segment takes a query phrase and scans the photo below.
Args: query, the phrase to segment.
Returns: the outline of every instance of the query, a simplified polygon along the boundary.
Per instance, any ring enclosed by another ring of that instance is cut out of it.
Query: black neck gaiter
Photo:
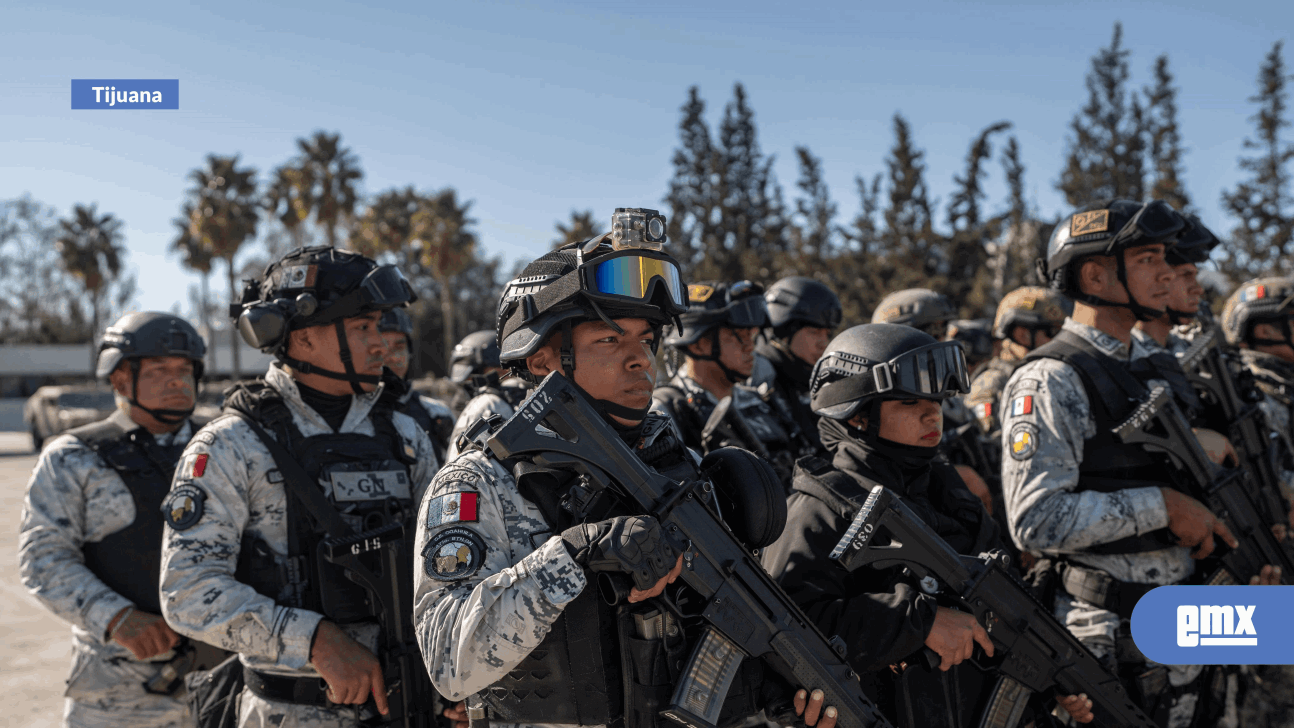
[[[334,431],[338,431],[343,424],[352,404],[353,394],[337,395],[328,394],[303,384],[298,381],[297,385],[301,398],[305,404],[318,413]]]

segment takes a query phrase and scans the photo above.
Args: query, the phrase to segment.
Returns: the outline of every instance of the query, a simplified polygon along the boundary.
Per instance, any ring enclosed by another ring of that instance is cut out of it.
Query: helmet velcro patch
[[[1109,216],[1111,212],[1107,209],[1075,213],[1071,219],[1070,233],[1072,237],[1105,232],[1109,230]]]

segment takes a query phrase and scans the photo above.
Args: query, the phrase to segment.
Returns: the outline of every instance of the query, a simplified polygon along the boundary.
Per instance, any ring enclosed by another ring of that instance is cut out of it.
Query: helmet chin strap
[[[1118,279],[1127,294],[1128,302],[1122,303],[1107,300],[1094,295],[1079,292],[1072,298],[1094,306],[1115,307],[1128,309],[1133,313],[1137,320],[1145,322],[1152,321],[1164,315],[1165,311],[1146,306],[1137,301],[1128,284],[1126,267],[1123,251],[1119,251],[1115,256]]]
[[[132,374],[131,396],[128,400],[132,408],[136,408],[148,414],[161,423],[169,425],[180,424],[191,416],[196,408],[196,400],[194,406],[184,409],[150,408],[141,404],[137,398],[140,369],[139,361],[133,358],[129,364]]]
[[[696,360],[716,363],[729,382],[735,384],[745,380],[748,375],[743,375],[733,370],[724,364],[722,360],[722,347],[719,333],[722,326],[717,326],[711,330],[711,355],[700,355],[687,350],[686,355]]]
[[[336,380],[349,382],[352,392],[357,395],[364,395],[368,393],[359,385],[363,383],[377,385],[383,382],[381,375],[363,375],[356,372],[344,328],[343,319],[338,319],[334,324],[339,347],[339,354],[345,370],[344,373],[327,370],[316,365],[287,356],[285,343],[283,351],[277,357],[299,373],[317,375]]]
[[[1198,315],[1198,311],[1183,311],[1175,309],[1170,306],[1166,310],[1171,323],[1175,325],[1181,325],[1186,324],[1195,319]]]

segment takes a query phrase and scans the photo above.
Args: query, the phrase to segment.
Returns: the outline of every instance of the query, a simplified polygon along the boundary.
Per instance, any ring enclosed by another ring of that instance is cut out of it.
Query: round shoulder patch
[[[178,531],[186,530],[196,524],[201,518],[203,514],[206,495],[202,489],[193,483],[181,483],[171,490],[163,506],[165,520],[170,527]]]
[[[464,527],[449,527],[435,534],[422,551],[425,572],[431,578],[443,581],[451,581],[463,579],[475,573],[482,566],[486,548],[484,540],[477,532]]]
[[[1010,431],[1009,450],[1011,457],[1019,461],[1027,460],[1036,452],[1038,445],[1039,428],[1031,422],[1018,422],[1012,426]]]

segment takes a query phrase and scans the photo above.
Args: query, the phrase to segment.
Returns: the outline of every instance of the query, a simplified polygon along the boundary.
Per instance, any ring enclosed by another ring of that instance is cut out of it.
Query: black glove
[[[562,538],[573,559],[591,572],[620,572],[630,575],[637,589],[645,591],[650,589],[673,569],[680,551],[666,539],[656,519],[650,516],[624,516],[602,521],[578,525],[563,531]]]

